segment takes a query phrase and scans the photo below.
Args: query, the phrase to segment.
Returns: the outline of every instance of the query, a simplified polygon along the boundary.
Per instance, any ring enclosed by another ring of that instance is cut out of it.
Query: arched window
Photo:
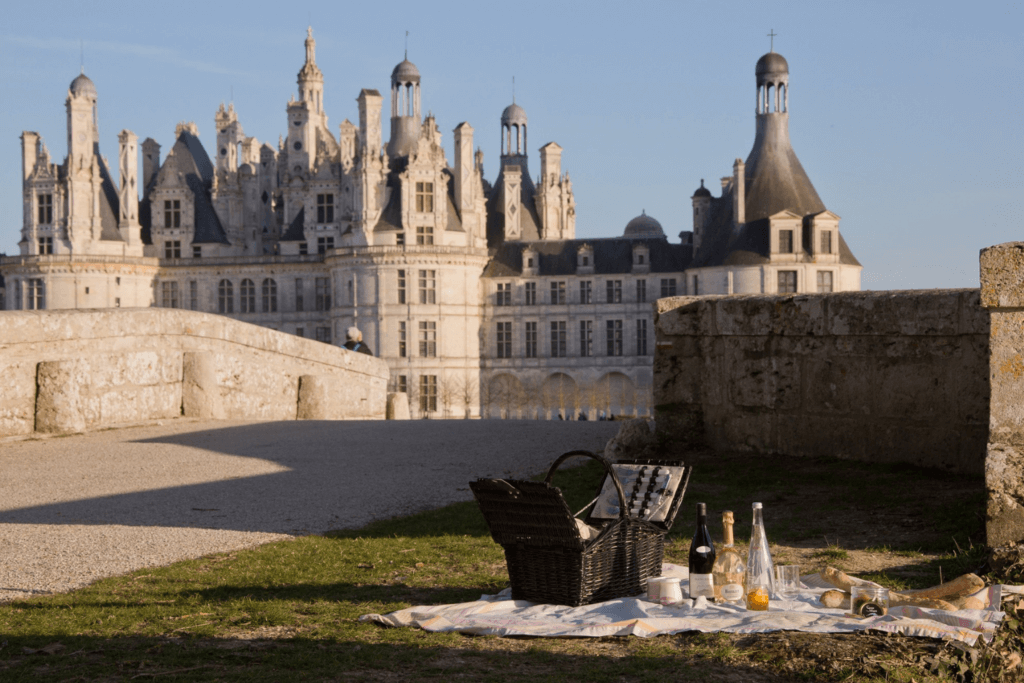
[[[228,279],[222,279],[218,285],[218,313],[234,313],[233,286]]]
[[[247,278],[242,280],[240,289],[241,301],[241,313],[256,313],[256,292],[254,282]]]
[[[277,312],[278,308],[277,297],[277,285],[274,279],[267,278],[262,281],[262,310],[264,313],[271,312]]]

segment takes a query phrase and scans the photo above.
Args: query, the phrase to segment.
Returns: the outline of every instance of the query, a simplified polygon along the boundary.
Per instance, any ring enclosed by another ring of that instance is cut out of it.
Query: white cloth
[[[871,630],[960,641],[973,645],[979,637],[990,643],[1004,615],[1000,608],[1000,586],[990,586],[976,594],[987,605],[986,609],[951,612],[917,607],[894,607],[886,616],[866,618],[847,617],[844,610],[823,608],[818,601],[823,588],[805,588],[791,600],[772,600],[768,612],[756,612],[732,605],[686,600],[679,606],[664,606],[646,601],[643,597],[626,598],[578,607],[537,604],[526,601],[510,599],[510,588],[496,595],[484,595],[477,601],[459,604],[412,607],[385,615],[364,614],[359,621],[371,621],[388,626],[413,626],[429,631],[453,631],[478,635],[556,637],[655,636],[690,631],[709,632],[752,633],[785,630],[821,633],[835,633]],[[687,577],[686,567],[664,564],[663,575]]]

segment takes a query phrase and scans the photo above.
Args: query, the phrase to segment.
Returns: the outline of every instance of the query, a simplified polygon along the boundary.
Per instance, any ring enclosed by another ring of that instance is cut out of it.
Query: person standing
[[[346,341],[343,346],[347,349],[372,356],[373,354],[369,347],[363,341],[363,335],[357,327],[353,326],[347,329],[346,336]]]

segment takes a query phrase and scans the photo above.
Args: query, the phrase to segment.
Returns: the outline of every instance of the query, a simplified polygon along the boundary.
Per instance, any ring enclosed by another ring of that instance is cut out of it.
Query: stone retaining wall
[[[659,300],[656,319],[655,402],[659,406],[659,425],[690,432],[677,435],[723,450],[747,450],[794,455],[827,455],[880,462],[904,462],[981,475],[988,430],[988,314],[980,307],[977,289],[895,292],[855,292],[820,295],[681,297]]]
[[[66,432],[183,416],[271,420],[296,419],[299,412],[300,378],[321,389],[307,397],[300,417],[323,419],[384,418],[388,369],[380,359],[215,315],[172,309],[101,309],[103,310],[0,311],[0,437],[38,432]]]

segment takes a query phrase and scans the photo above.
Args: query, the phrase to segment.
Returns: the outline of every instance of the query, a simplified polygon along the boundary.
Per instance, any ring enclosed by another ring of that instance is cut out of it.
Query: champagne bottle
[[[745,564],[740,554],[734,546],[734,516],[732,511],[724,511],[722,517],[724,546],[717,555],[712,571],[715,599],[735,604],[742,604],[744,596],[743,586],[745,570]]]
[[[688,559],[689,569],[689,590],[691,599],[703,596],[709,599],[714,597],[713,569],[716,555],[713,543],[706,522],[706,505],[702,503],[697,503],[697,524],[695,533],[690,547]]]
[[[763,522],[762,505],[759,501],[752,504],[753,518],[752,530],[745,575],[744,586],[747,610],[768,611],[770,594],[774,592],[774,577],[773,564],[769,549]]]

